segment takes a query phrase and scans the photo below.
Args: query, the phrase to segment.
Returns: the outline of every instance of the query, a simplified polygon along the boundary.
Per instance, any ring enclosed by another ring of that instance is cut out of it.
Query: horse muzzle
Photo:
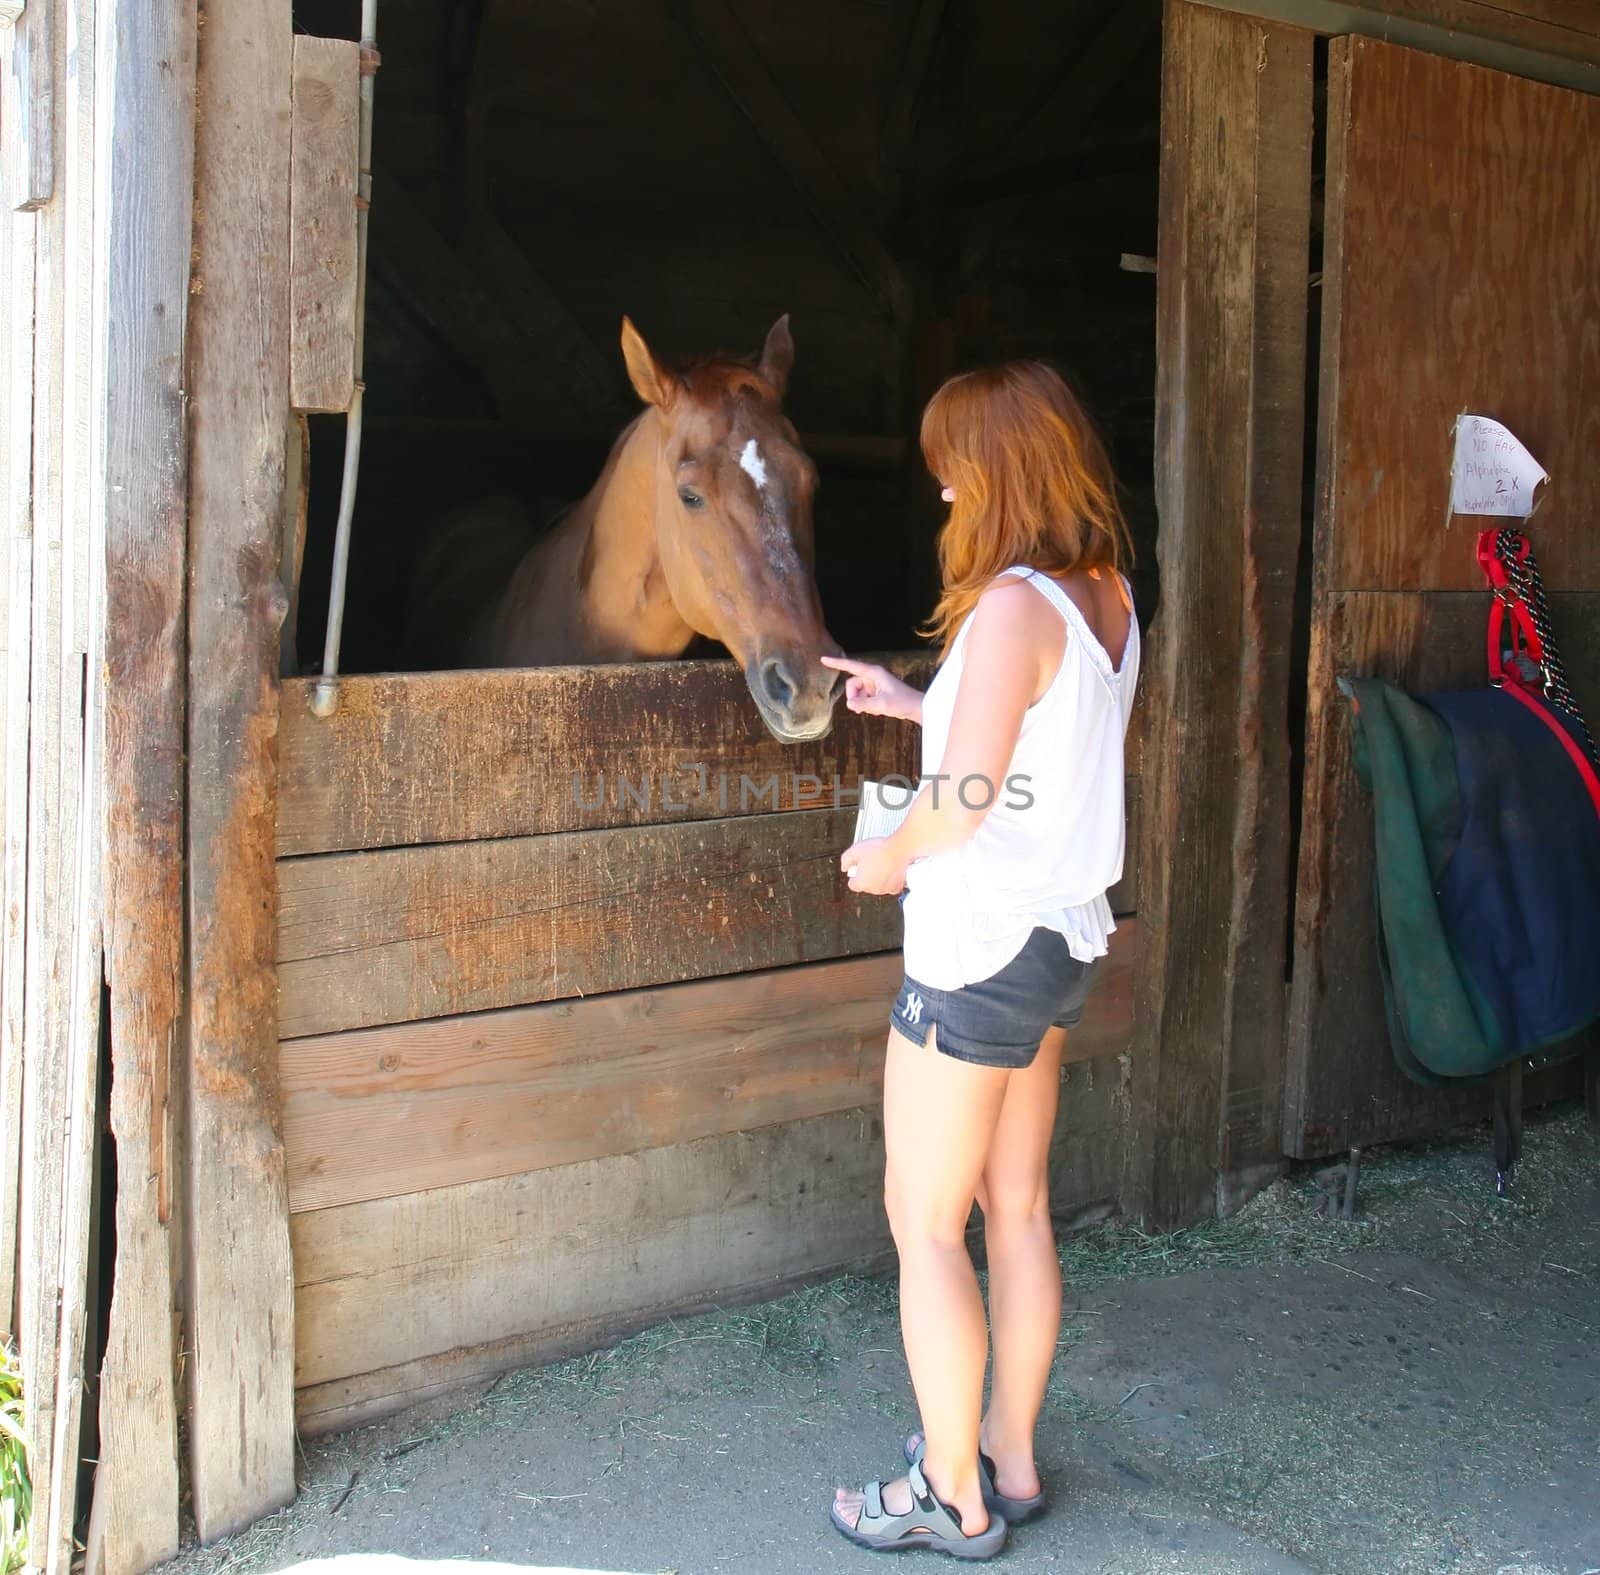
[[[823,738],[831,729],[833,707],[841,693],[841,674],[798,652],[768,652],[745,668],[746,681],[768,731],[787,744]]]

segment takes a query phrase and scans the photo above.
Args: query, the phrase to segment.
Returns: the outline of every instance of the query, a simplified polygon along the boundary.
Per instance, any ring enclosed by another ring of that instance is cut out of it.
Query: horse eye
[[[680,500],[686,508],[692,511],[698,511],[704,507],[705,501],[701,495],[687,488],[680,488],[678,493]]]

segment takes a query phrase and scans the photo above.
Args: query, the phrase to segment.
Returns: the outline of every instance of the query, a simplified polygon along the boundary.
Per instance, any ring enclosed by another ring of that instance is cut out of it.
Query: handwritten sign
[[[1451,476],[1451,513],[1528,518],[1536,508],[1535,491],[1549,476],[1519,440],[1504,425],[1489,418],[1462,412],[1454,428],[1454,451]]]

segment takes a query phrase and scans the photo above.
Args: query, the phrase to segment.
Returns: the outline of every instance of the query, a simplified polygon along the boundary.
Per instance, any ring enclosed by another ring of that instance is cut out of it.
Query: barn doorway
[[[637,411],[617,342],[625,313],[664,357],[756,352],[773,320],[788,311],[798,352],[786,407],[819,469],[816,576],[830,629],[849,651],[905,650],[935,596],[938,502],[914,442],[920,405],[949,372],[1011,354],[1051,357],[1083,393],[1113,452],[1138,553],[1134,580],[1142,618],[1155,608],[1153,452],[1160,5],[1016,0],[820,0],[801,9],[764,0],[382,0],[366,327],[366,420],[341,668],[356,673],[404,668],[398,633],[418,549],[455,505],[507,493],[537,522],[590,487],[615,436]],[[342,417],[312,417],[308,531],[291,670],[316,671],[323,647],[342,454]],[[295,25],[314,34],[355,37],[354,0],[301,0]]]

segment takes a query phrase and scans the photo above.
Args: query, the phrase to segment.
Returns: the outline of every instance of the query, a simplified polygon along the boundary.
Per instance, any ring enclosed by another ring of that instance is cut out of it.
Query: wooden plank
[[[295,1215],[300,1401],[303,1424],[315,1430],[401,1403],[421,1390],[608,1343],[620,1334],[682,1312],[767,1298],[796,1282],[885,1261],[889,1245],[881,1201],[882,1137],[877,1110],[862,1109],[706,1138],[640,1153]],[[1068,1067],[1052,1166],[1055,1207],[1068,1218],[1115,1196],[1127,1091],[1115,1057]]]
[[[1341,310],[1328,326],[1339,335],[1338,440],[1345,460],[1327,481],[1328,589],[1474,590],[1483,583],[1472,548],[1473,532],[1490,522],[1461,516],[1447,529],[1452,422],[1463,409],[1502,419],[1531,449],[1553,478],[1530,528],[1548,585],[1570,591],[1600,589],[1600,553],[1593,548],[1592,500],[1600,489],[1600,337],[1584,330],[1600,318],[1600,270],[1592,265],[1600,240],[1600,100],[1360,38],[1349,45],[1354,64],[1343,171],[1347,199],[1340,226],[1346,255],[1362,264],[1343,269]]]
[[[917,770],[921,735],[913,728],[836,709],[832,734],[815,744],[781,746],[759,725],[736,665],[724,660],[347,678],[341,680],[341,704],[331,718],[318,719],[309,708],[314,679],[283,684],[278,856],[589,829],[725,815],[746,795],[751,811],[782,811],[832,798],[836,776],[842,803],[862,780],[913,775]],[[932,678],[932,658],[910,653],[870,655],[920,686]],[[1130,776],[1140,771],[1143,705],[1136,705],[1127,745]]]
[[[105,113],[109,116],[105,274],[110,303],[106,324],[103,433],[106,583],[104,752],[105,960],[110,993],[111,1078],[108,1115],[116,1153],[115,1253],[106,1341],[99,1378],[100,1443],[87,1542],[87,1575],[142,1571],[173,1556],[179,1541],[173,1198],[172,1089],[184,1027],[183,852],[187,443],[182,352],[188,303],[194,144],[195,12],[180,0],[140,1],[140,26],[109,12],[102,47]]]
[[[24,1373],[33,1375],[29,1403],[30,1473],[34,1491],[29,1541],[41,1570],[60,1568],[60,1549],[54,1545],[57,1424],[68,1146],[71,1103],[68,992],[71,953],[72,863],[78,828],[81,732],[66,723],[69,693],[75,710],[77,684],[67,685],[70,570],[65,533],[63,447],[66,406],[66,204],[49,202],[35,216],[32,452],[33,597],[25,915],[28,934],[24,972],[23,1137],[20,1183],[20,1351]],[[34,90],[52,93],[64,76],[64,63],[43,55],[33,58]],[[35,39],[61,45],[53,19]],[[46,14],[41,4],[24,15]]]
[[[1323,601],[1313,631],[1307,740],[1308,772],[1297,898],[1284,1133],[1285,1150],[1299,1158],[1322,1157],[1355,1145],[1414,1137],[1471,1119],[1488,1107],[1483,1090],[1438,1090],[1411,1082],[1395,1065],[1386,1026],[1377,960],[1373,890],[1374,839],[1372,801],[1354,779],[1347,709],[1333,682],[1345,674],[1380,676],[1418,693],[1484,683],[1483,630],[1488,608],[1487,593],[1335,592]],[[1600,716],[1600,594],[1551,595],[1551,616],[1575,692],[1588,717]]]
[[[836,775],[843,790],[917,768],[918,729],[881,718],[854,717],[840,704],[830,736],[813,744],[782,745],[762,727],[737,665],[725,660],[344,678],[339,709],[327,720],[310,710],[314,679],[284,684],[278,855],[534,834],[720,816],[744,807],[783,810],[831,796]],[[887,657],[886,663],[915,682],[928,683],[933,663],[924,657]]]
[[[898,904],[850,894],[836,863],[854,828],[853,809],[829,810],[326,856],[279,864],[278,972],[283,1038],[502,1007],[888,949],[901,940]]]
[[[1313,67],[1311,34],[1170,0],[1165,21],[1158,291],[1159,331],[1157,460],[1162,596],[1144,679],[1151,746],[1141,780],[1140,911],[1149,944],[1142,950],[1135,1019],[1135,1141],[1130,1145],[1129,1208],[1165,1225],[1202,1218],[1276,1162],[1286,947],[1282,919],[1289,893],[1288,719],[1289,653],[1299,539]]]
[[[1600,12],[1587,0],[1520,0],[1514,5],[1487,0],[1297,0],[1205,0],[1212,7],[1303,27],[1321,34],[1366,36],[1585,92],[1600,92]]]
[[[48,1548],[47,1570],[67,1573],[75,1562],[78,1497],[83,1466],[82,1427],[87,1396],[87,1333],[99,1310],[89,1304],[91,1223],[98,1203],[94,1188],[100,1083],[103,963],[101,921],[101,748],[103,541],[97,512],[104,503],[96,452],[97,398],[104,385],[104,360],[95,336],[106,315],[96,254],[96,0],[62,0],[57,15],[56,103],[60,129],[55,199],[62,226],[60,318],[62,331],[60,486],[62,558],[61,796],[74,800],[72,841],[63,844],[60,922],[64,936],[61,982],[65,1083],[62,1170],[55,1425],[47,1543],[33,1542],[32,1553]]]
[[[294,38],[291,142],[290,405],[299,411],[345,411],[353,397],[357,296],[357,182],[359,162],[359,44],[349,40],[298,35]]]
[[[878,1085],[888,1011],[903,972],[898,952],[467,1016],[287,1041],[281,1059],[291,1208],[305,1210],[502,1176],[848,1109],[869,1103]]]
[[[5,431],[0,437],[0,522],[7,540],[7,627],[4,756],[5,804],[3,859],[0,882],[3,922],[0,940],[0,1106],[4,1122],[4,1168],[0,1176],[0,1320],[14,1337],[19,1332],[16,1273],[20,1240],[19,1202],[24,1044],[23,1020],[26,937],[26,892],[32,605],[31,489],[33,318],[35,218],[1,213],[8,253],[7,293],[3,301],[7,338],[5,373]]]
[[[188,709],[189,1003],[186,1264],[190,1474],[198,1533],[205,1542],[232,1532],[291,1499],[295,1491],[292,1392],[293,1301],[276,1075],[273,846],[279,633],[285,600],[277,576],[289,386],[289,159],[292,29],[290,0],[240,0],[207,13],[198,56],[193,299],[189,344],[190,540]]]
[[[286,1041],[281,1060],[291,1207],[308,1210],[518,1173],[855,1108],[879,1097],[888,1008],[903,974],[898,951],[840,961],[439,1020]],[[1069,1048],[1074,1062],[1126,1049],[1131,1029],[1131,982],[1136,926],[1126,922],[1113,937],[1113,953]]]
[[[1483,683],[1485,591],[1420,593],[1426,585],[1475,584],[1474,520],[1461,519],[1446,531],[1442,489],[1434,513],[1402,521],[1392,511],[1390,476],[1419,442],[1404,410],[1391,431],[1374,427],[1358,396],[1390,395],[1399,372],[1424,406],[1444,379],[1510,400],[1533,388],[1520,367],[1538,365],[1551,390],[1528,393],[1558,426],[1521,433],[1545,454],[1566,454],[1569,476],[1594,462],[1581,448],[1599,435],[1592,406],[1600,365],[1587,325],[1596,300],[1584,270],[1600,242],[1600,199],[1567,185],[1566,162],[1593,158],[1573,138],[1592,122],[1593,101],[1547,87],[1355,38],[1331,46],[1318,484],[1301,844],[1297,876],[1284,1147],[1299,1157],[1333,1152],[1347,1144],[1414,1137],[1471,1115],[1475,1095],[1414,1086],[1393,1066],[1374,958],[1371,803],[1355,783],[1338,675],[1382,675],[1413,689]],[[1600,582],[1600,551],[1563,498],[1561,473],[1551,464],[1557,483],[1530,527],[1551,591],[1559,641],[1590,714],[1600,699],[1594,589]],[[1458,209],[1475,249],[1452,255],[1452,296],[1467,301],[1508,300],[1473,343],[1431,317],[1404,249],[1434,244],[1437,212]],[[1487,156],[1469,170],[1441,149],[1424,160],[1393,144],[1397,94],[1425,102],[1431,119],[1415,133],[1429,146],[1452,135]],[[1479,202],[1508,196],[1506,170],[1520,170],[1516,221],[1486,232],[1473,213]],[[1547,313],[1521,294],[1523,275],[1571,279],[1574,288]],[[1375,291],[1371,274],[1392,266],[1412,282],[1405,293]],[[1510,151],[1487,155],[1481,121],[1502,129]],[[1403,476],[1395,481],[1419,507],[1425,495]],[[1350,320],[1372,310],[1380,315],[1371,325]]]
[[[53,75],[55,18],[53,0],[28,0],[6,26],[0,26],[0,128],[0,208],[19,211],[37,210],[50,201],[53,189],[54,86]]]
[[[303,413],[293,412],[290,418],[285,447],[284,511],[280,544],[279,575],[286,597],[286,613],[280,636],[280,676],[289,679],[299,671],[298,642],[298,611],[308,519],[310,464],[309,418]],[[283,746],[280,741],[280,779]],[[312,719],[307,705],[304,716]]]

